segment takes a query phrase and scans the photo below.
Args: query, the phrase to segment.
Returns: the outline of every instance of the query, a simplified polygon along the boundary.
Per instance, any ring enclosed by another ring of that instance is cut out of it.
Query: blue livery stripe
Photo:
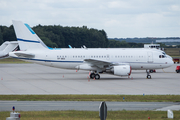
[[[18,41],[29,42],[40,43],[40,41],[27,40],[22,39],[18,38],[17,39]]]
[[[82,63],[85,61],[63,61],[51,60],[37,59],[26,58],[16,57],[12,57],[14,58],[27,60],[38,61],[51,62],[56,62],[63,63],[61,62],[66,63]],[[130,63],[139,64],[151,64],[151,63],[143,62],[127,62],[125,63],[129,63],[132,64]],[[153,63],[154,64],[166,64],[164,63]]]
[[[63,61],[51,60],[37,59],[26,58],[16,57],[12,57],[14,58],[28,60],[38,61],[51,62],[63,62],[72,63],[70,62],[75,63],[83,63],[83,61]]]
[[[25,24],[25,25],[29,30],[32,34],[36,34],[30,27],[28,24]]]
[[[45,48],[46,46],[44,46],[45,44],[44,45],[39,41],[28,40],[17,38],[18,41],[29,42],[37,43],[41,43]],[[47,47],[47,48],[51,50],[61,50],[61,48],[53,48]]]
[[[48,47],[48,49],[53,50],[61,50],[61,48],[54,48]]]

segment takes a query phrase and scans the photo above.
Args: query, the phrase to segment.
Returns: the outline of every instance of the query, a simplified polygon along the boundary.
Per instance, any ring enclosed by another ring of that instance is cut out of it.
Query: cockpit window
[[[164,55],[166,55],[166,53],[164,52],[161,53]]]
[[[159,55],[159,58],[165,58],[165,56],[163,55]]]
[[[159,55],[159,58],[166,58],[166,53],[164,52],[161,53],[164,55]]]

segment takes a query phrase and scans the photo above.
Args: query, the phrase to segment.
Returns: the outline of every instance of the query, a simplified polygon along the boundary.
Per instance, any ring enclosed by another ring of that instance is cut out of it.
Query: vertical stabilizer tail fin
[[[43,42],[30,27],[28,24],[24,24],[20,21],[17,21],[13,20],[13,22],[12,20],[16,36],[19,44],[20,50],[24,51],[28,50],[39,49],[46,49],[47,47]]]

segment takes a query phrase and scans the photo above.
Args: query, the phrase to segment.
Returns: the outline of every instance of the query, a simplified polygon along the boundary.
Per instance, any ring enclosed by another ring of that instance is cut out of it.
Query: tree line
[[[64,27],[60,25],[53,25],[43,26],[39,24],[39,25],[36,26],[32,28],[34,31],[48,47],[57,48],[67,48],[70,44],[72,47],[79,48],[84,45],[88,48],[140,48],[144,47],[144,43],[127,42],[124,40],[120,41],[115,39],[108,39],[107,36],[106,32],[103,30],[99,30],[92,28],[87,28],[87,26],[77,27]],[[17,40],[15,34],[12,24],[10,27],[0,25],[0,46],[3,42],[8,41],[15,41]],[[168,47],[163,44],[160,44],[164,47]]]
[[[92,28],[90,29],[86,27],[88,26],[76,27],[63,27],[59,25],[53,25],[46,26],[38,25],[32,28],[34,31],[41,39],[47,46],[54,48],[67,48],[70,44],[72,47],[79,48],[84,45],[89,48],[107,48],[108,46],[108,39],[105,31],[103,30],[99,30]],[[14,30],[12,24],[10,27],[2,26],[0,26],[0,44],[1,44],[5,41],[16,41],[16,38]]]

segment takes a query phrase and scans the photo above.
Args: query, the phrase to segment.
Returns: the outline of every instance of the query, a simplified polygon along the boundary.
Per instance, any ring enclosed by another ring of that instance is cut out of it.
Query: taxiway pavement
[[[99,106],[101,102],[97,101],[56,101],[0,101],[0,111],[11,111],[12,107],[15,106],[16,111],[50,111],[54,110],[58,111],[67,110],[89,111],[99,111]],[[154,110],[167,111],[168,109],[173,110],[180,110],[180,103],[166,102],[106,102],[108,109],[108,111],[128,110],[140,110],[144,111],[149,110]]]
[[[152,79],[146,79],[146,74],[145,70],[133,70],[130,78],[117,76],[106,74],[101,74],[101,79],[99,80],[88,79],[89,71],[80,71],[76,72],[76,70],[68,70],[56,68],[49,67],[36,64],[0,64],[0,95],[9,94],[116,94],[139,95],[143,94],[164,95],[168,94],[175,95],[180,95],[180,73],[175,73],[176,66],[180,64],[175,64],[169,68],[156,70],[156,73],[151,73]]]

